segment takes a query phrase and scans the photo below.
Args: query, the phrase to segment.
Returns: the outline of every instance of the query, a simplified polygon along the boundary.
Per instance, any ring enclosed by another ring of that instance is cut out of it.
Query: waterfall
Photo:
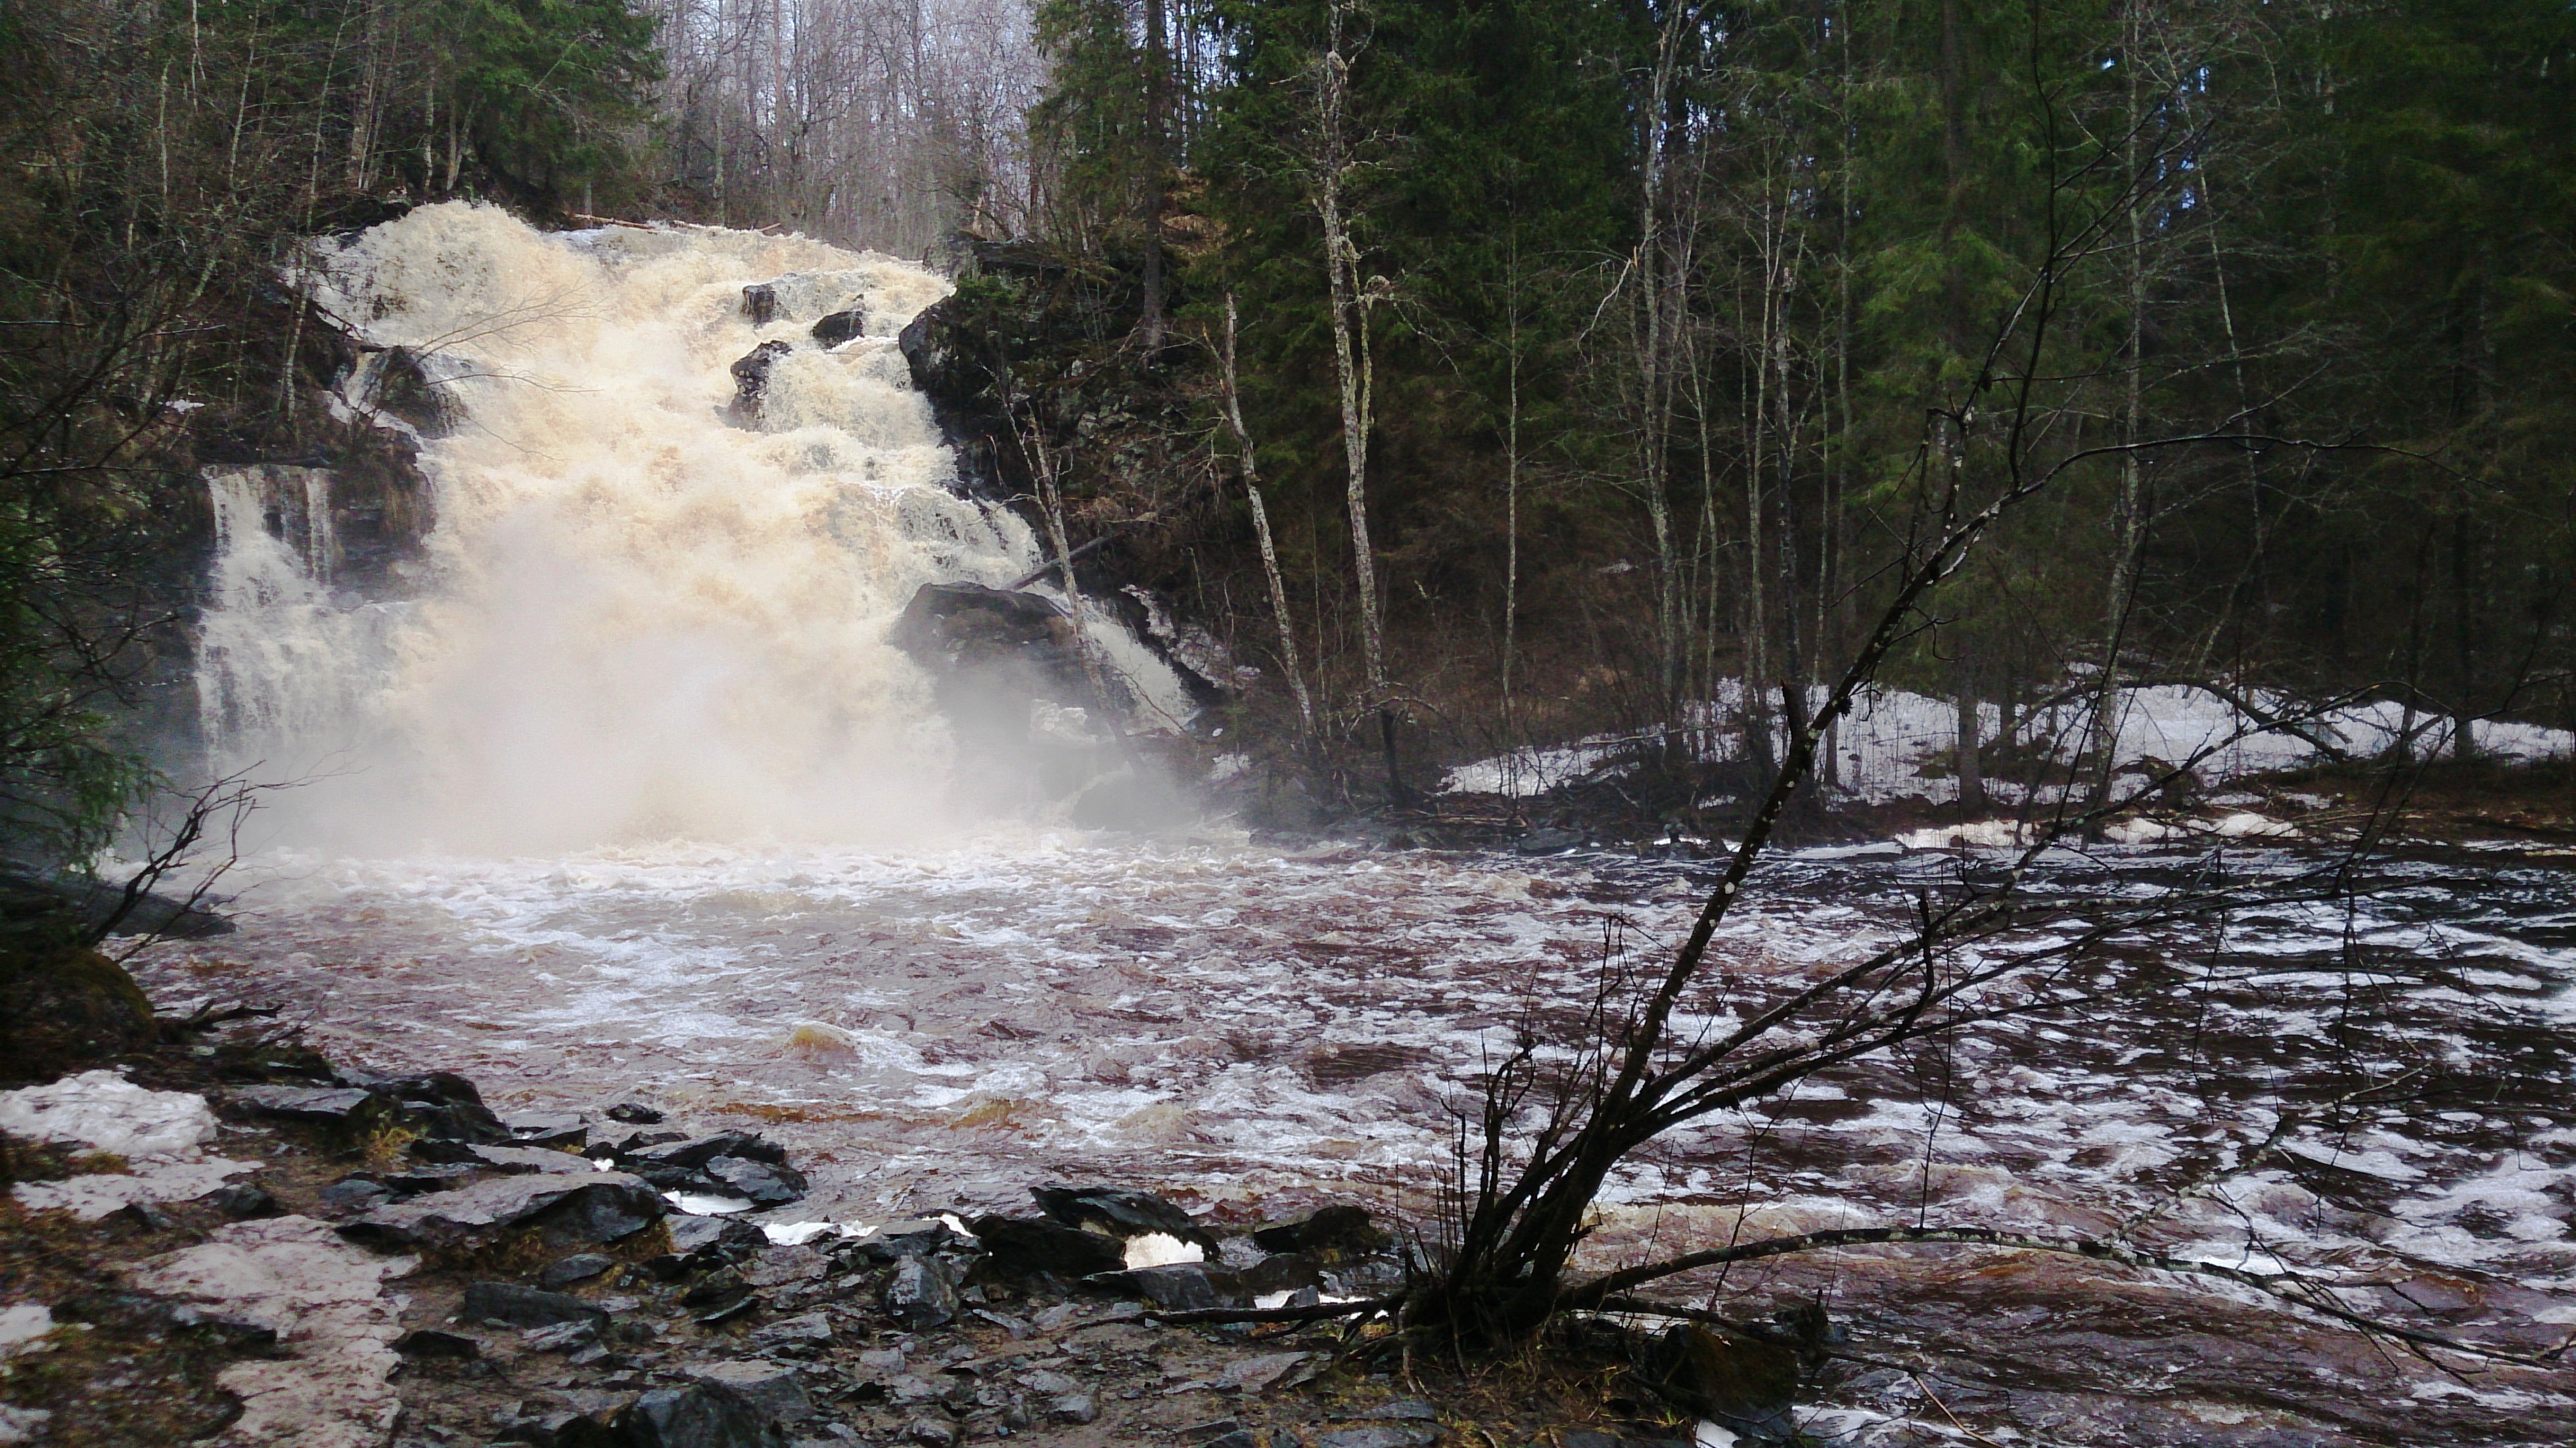
[[[335,598],[326,474],[278,468],[211,471],[220,553],[198,661],[201,705],[215,765],[300,781],[271,806],[288,837],[344,848],[542,852],[643,839],[792,839],[861,844],[906,840],[945,816],[956,747],[919,671],[885,636],[921,584],[966,581],[1001,588],[1037,569],[1040,554],[1020,519],[957,491],[955,465],[896,345],[896,333],[948,286],[922,267],[796,237],[675,226],[542,234],[495,207],[447,202],[325,246],[308,284],[317,304],[375,346],[406,349],[455,420],[421,445],[435,519],[403,600]],[[1087,625],[1149,716],[1188,717],[1182,683],[1112,623]],[[734,363],[767,342],[781,343],[755,415],[730,414]],[[855,312],[858,333],[828,348],[811,335],[820,317]],[[763,317],[748,315],[745,287],[761,287]]]

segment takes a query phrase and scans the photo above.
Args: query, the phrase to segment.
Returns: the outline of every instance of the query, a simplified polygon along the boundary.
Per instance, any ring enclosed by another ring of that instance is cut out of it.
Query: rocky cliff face
[[[1035,519],[1036,465],[1043,458],[1057,469],[1080,586],[1190,681],[1202,707],[1219,703],[1245,682],[1213,634],[1171,605],[1183,576],[1185,535],[1211,497],[1214,476],[1204,455],[1175,441],[1193,437],[1198,357],[1181,341],[1148,352],[1133,335],[1142,293],[1131,269],[1028,242],[977,242],[970,246],[971,269],[951,296],[925,310],[902,332],[899,343],[917,388],[930,400],[971,491],[1019,506]]]

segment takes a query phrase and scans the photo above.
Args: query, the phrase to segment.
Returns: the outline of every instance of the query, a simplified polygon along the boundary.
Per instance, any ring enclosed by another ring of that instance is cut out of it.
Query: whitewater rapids
[[[1010,511],[964,495],[926,400],[912,388],[897,334],[949,286],[922,266],[793,237],[685,226],[540,233],[496,207],[446,202],[320,248],[306,275],[318,307],[377,349],[406,349],[455,421],[420,441],[435,523],[395,598],[351,597],[339,586],[325,475],[302,469],[220,469],[211,475],[220,547],[198,658],[201,710],[215,769],[291,786],[270,798],[263,838],[342,851],[530,853],[654,839],[780,839],[870,844],[918,841],[958,823],[947,781],[990,762],[958,758],[921,673],[886,640],[890,625],[924,583],[1008,585],[1038,567],[1031,530]],[[1190,704],[1172,671],[1095,613],[1088,632],[1156,723],[1187,718]],[[773,341],[793,348],[773,365],[754,425],[727,416],[734,362]],[[379,402],[380,350],[343,386],[343,404],[382,426],[411,430]],[[859,334],[828,348],[810,334],[821,316],[854,313]],[[743,292],[766,285],[775,313],[755,321]]]

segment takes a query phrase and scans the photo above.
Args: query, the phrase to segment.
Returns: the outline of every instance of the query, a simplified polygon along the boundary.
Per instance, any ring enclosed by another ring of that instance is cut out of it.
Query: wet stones
[[[620,1448],[781,1448],[786,1441],[774,1416],[727,1382],[703,1378],[683,1388],[649,1391],[617,1415],[614,1426]]]
[[[743,299],[742,314],[755,326],[767,325],[780,315],[780,304],[773,284],[748,284],[742,288]]]
[[[785,1149],[756,1133],[726,1131],[691,1139],[677,1133],[637,1135],[604,1150],[593,1148],[593,1154],[646,1181],[659,1190],[734,1198],[762,1208],[784,1205],[803,1198],[810,1184],[805,1176],[787,1164]]]
[[[457,1362],[477,1361],[482,1356],[482,1344],[472,1337],[423,1327],[406,1333],[392,1344],[395,1351],[407,1360]]]
[[[1017,1276],[1049,1273],[1071,1280],[1124,1269],[1123,1244],[1116,1238],[1052,1222],[988,1215],[974,1220],[972,1229],[998,1267]]]
[[[782,1423],[800,1422],[814,1416],[814,1407],[794,1368],[754,1358],[687,1365],[678,1370],[695,1382],[719,1384],[741,1396],[755,1408]]]
[[[886,1290],[885,1303],[887,1314],[906,1329],[917,1331],[943,1326],[955,1320],[960,1306],[953,1269],[937,1257],[915,1256],[903,1258]]]
[[[1695,1323],[1674,1326],[1655,1340],[1640,1366],[1646,1382],[1675,1405],[1738,1434],[1763,1440],[1788,1439],[1794,1428],[1791,1415],[1801,1378],[1798,1351],[1780,1343],[1718,1333]]]
[[[1172,1311],[1204,1310],[1241,1305],[1247,1300],[1235,1274],[1192,1263],[1129,1270],[1115,1275],[1115,1283],[1156,1307]]]
[[[760,343],[753,351],[731,364],[730,373],[736,385],[736,394],[727,407],[725,414],[728,421],[743,427],[755,426],[761,419],[764,401],[772,370],[778,360],[790,354],[793,349],[787,342],[774,339]]]
[[[1155,1194],[1131,1189],[1100,1186],[1081,1187],[1043,1186],[1032,1189],[1032,1196],[1050,1219],[1125,1239],[1158,1232],[1211,1249],[1217,1245],[1182,1208]]]
[[[1255,1245],[1270,1253],[1329,1252],[1368,1252],[1386,1246],[1387,1236],[1374,1226],[1366,1209],[1345,1204],[1324,1207],[1305,1217],[1259,1227],[1250,1234]]]
[[[622,1102],[608,1108],[606,1114],[611,1120],[625,1124],[649,1125],[661,1123],[665,1118],[662,1112],[649,1106],[633,1102]]]
[[[865,316],[862,309],[852,309],[827,315],[817,321],[811,329],[811,335],[817,344],[827,349],[836,347],[864,333]]]
[[[339,1227],[353,1241],[388,1250],[428,1246],[456,1246],[487,1240],[503,1229],[529,1224],[542,1226],[546,1240],[564,1245],[613,1242],[634,1234],[664,1215],[664,1204],[646,1181],[623,1173],[591,1173],[579,1176],[549,1174],[502,1177],[377,1208]]]
[[[763,1208],[785,1205],[803,1198],[809,1183],[802,1174],[787,1166],[731,1156],[713,1158],[707,1165],[704,1172],[730,1194],[742,1197]]]
[[[584,1253],[565,1257],[550,1264],[539,1273],[538,1282],[541,1288],[552,1290],[594,1279],[606,1273],[614,1264],[614,1260],[602,1254]]]
[[[587,1323],[595,1327],[606,1323],[608,1314],[595,1305],[567,1294],[495,1281],[479,1281],[468,1284],[458,1313],[464,1320],[527,1328],[573,1323]]]

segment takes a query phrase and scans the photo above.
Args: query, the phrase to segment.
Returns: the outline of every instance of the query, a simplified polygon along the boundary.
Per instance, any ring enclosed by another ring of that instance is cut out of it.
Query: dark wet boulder
[[[537,1279],[540,1287],[551,1290],[598,1278],[615,1265],[614,1260],[606,1255],[594,1253],[582,1253],[559,1259],[541,1270]]]
[[[631,1153],[635,1162],[701,1169],[719,1157],[730,1157],[781,1166],[787,1161],[784,1148],[756,1133],[725,1131],[701,1137],[642,1147]]]
[[[425,439],[443,438],[453,432],[461,417],[461,408],[426,368],[422,354],[411,347],[394,346],[375,353],[372,363],[364,363],[364,390],[356,400],[363,409],[397,418]]]
[[[0,940],[15,939],[52,945],[85,943],[108,935],[125,936],[153,934],[186,940],[229,934],[235,929],[231,921],[194,903],[147,890],[137,890],[129,901],[126,886],[79,875],[49,877],[18,870],[0,869]]]
[[[1187,1263],[1134,1269],[1089,1280],[1141,1298],[1155,1307],[1170,1311],[1202,1310],[1243,1305],[1249,1300],[1237,1275],[1199,1263]]]
[[[1641,1356],[1640,1371],[1647,1384],[1678,1408],[1716,1423],[1738,1435],[1762,1441],[1788,1441],[1794,1433],[1792,1413],[1801,1378],[1799,1355],[1795,1348],[1751,1337],[1723,1334],[1696,1324],[1681,1324],[1656,1337]]]
[[[272,1193],[257,1184],[246,1182],[235,1182],[220,1188],[199,1199],[203,1203],[211,1206],[233,1221],[279,1216],[284,1210]]]
[[[725,416],[739,426],[752,426],[760,420],[772,370],[777,361],[793,351],[791,344],[773,339],[761,343],[751,352],[731,364],[730,372],[736,387],[736,395],[728,405]]]
[[[886,1289],[885,1304],[888,1315],[907,1330],[918,1331],[943,1326],[954,1320],[960,1308],[954,1271],[944,1259],[938,1257],[904,1257]]]
[[[1181,1207],[1155,1194],[1132,1189],[1103,1186],[1074,1187],[1051,1185],[1033,1188],[1032,1195],[1043,1212],[1059,1222],[1124,1238],[1159,1233],[1212,1248],[1217,1244]]]
[[[743,299],[742,314],[755,326],[765,325],[780,316],[780,307],[775,288],[771,283],[749,284],[742,288]]]
[[[464,1245],[488,1241],[506,1229],[528,1225],[540,1227],[545,1240],[560,1246],[618,1241],[662,1218],[665,1205],[649,1184],[630,1174],[595,1172],[581,1175],[537,1174],[502,1177],[381,1207],[338,1227],[340,1232],[356,1242],[386,1250]]]
[[[368,1090],[393,1102],[401,1124],[420,1136],[439,1140],[498,1144],[510,1141],[511,1133],[482,1101],[479,1090],[470,1080],[453,1072],[432,1072],[392,1077],[354,1068],[340,1068],[334,1078],[341,1088]]]
[[[914,595],[888,637],[931,674],[943,691],[943,706],[958,689],[978,695],[988,688],[1015,687],[1021,696],[1047,697],[1080,705],[1092,697],[1073,622],[1053,600],[1037,594],[966,583],[925,584]]]
[[[667,1219],[667,1233],[673,1252],[685,1255],[707,1254],[729,1258],[756,1252],[767,1240],[756,1226],[732,1217],[674,1214]]]
[[[13,955],[6,941],[0,941],[0,1079],[49,1080],[110,1057],[151,1047],[160,1035],[147,997],[119,964],[92,950],[65,950],[31,958]]]
[[[804,1175],[787,1166],[732,1156],[719,1156],[706,1163],[705,1173],[717,1182],[725,1193],[751,1201],[755,1207],[766,1208],[784,1205],[803,1198],[809,1185]]]
[[[1354,1205],[1339,1204],[1321,1208],[1305,1217],[1263,1225],[1250,1234],[1255,1245],[1272,1253],[1323,1252],[1367,1252],[1386,1246],[1387,1235],[1375,1227],[1367,1210]]]
[[[614,1424],[619,1448],[781,1448],[786,1441],[775,1415],[729,1384],[709,1377],[682,1387],[647,1392],[617,1415]]]
[[[612,1120],[623,1124],[646,1125],[658,1124],[664,1120],[664,1113],[652,1107],[636,1102],[621,1102],[608,1108],[605,1114]]]
[[[607,1314],[595,1305],[567,1294],[502,1282],[478,1281],[468,1284],[458,1315],[466,1320],[525,1328],[546,1327],[570,1323],[606,1324]]]
[[[719,1384],[733,1390],[762,1412],[782,1423],[802,1422],[816,1412],[796,1368],[756,1358],[699,1363],[680,1367],[678,1372],[694,1382]]]
[[[419,1360],[472,1361],[481,1357],[482,1345],[476,1338],[434,1329],[422,1328],[406,1333],[391,1344],[395,1351],[405,1358]]]
[[[973,1231],[999,1269],[1024,1276],[1048,1272],[1070,1280],[1123,1270],[1125,1262],[1121,1239],[1051,1221],[987,1215],[972,1222]]]
[[[867,1236],[836,1245],[836,1249],[881,1265],[936,1254],[963,1256],[982,1250],[977,1238],[954,1231],[943,1219],[929,1218],[891,1222]]]
[[[256,1117],[344,1129],[361,1129],[394,1113],[394,1102],[376,1092],[362,1087],[253,1086],[234,1093],[230,1103],[242,1113]]]
[[[514,1113],[502,1119],[503,1126],[510,1133],[512,1145],[579,1152],[588,1144],[588,1126],[579,1114],[555,1112],[534,1111]]]
[[[830,314],[817,321],[811,329],[811,335],[817,344],[827,349],[836,347],[864,333],[865,315],[860,308]]]

